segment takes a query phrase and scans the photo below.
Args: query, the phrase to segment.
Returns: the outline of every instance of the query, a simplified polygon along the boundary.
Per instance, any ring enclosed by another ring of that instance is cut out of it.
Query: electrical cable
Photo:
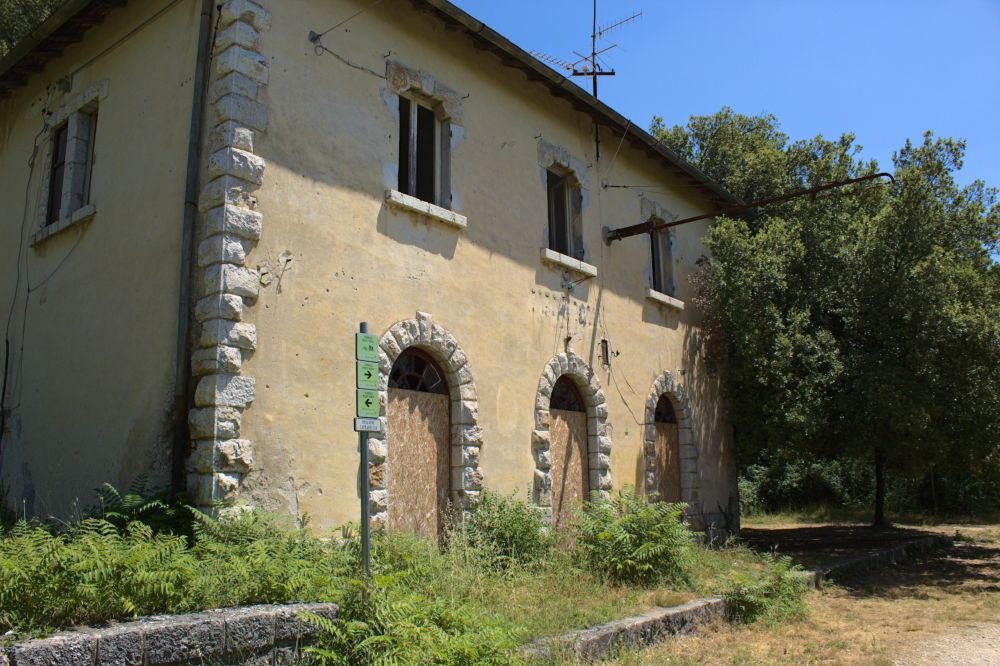
[[[21,266],[25,246],[24,237],[27,224],[31,186],[31,180],[38,151],[38,141],[48,129],[47,121],[43,119],[43,126],[34,137],[32,152],[28,160],[28,181],[25,187],[21,224],[19,229],[17,258],[15,264],[15,282],[5,327],[4,359],[2,388],[0,388],[0,443],[6,428],[7,405],[6,401],[8,378],[10,367],[10,327],[13,321],[21,279]],[[52,90],[50,85],[48,92],[49,97],[43,107],[43,116],[48,113],[48,106],[51,101]],[[27,262],[25,256],[25,279],[27,283]],[[25,296],[25,314],[27,309],[28,292]],[[22,350],[23,348],[23,329],[22,331]]]
[[[365,7],[328,29],[319,33],[313,33],[317,36],[311,41],[317,42],[321,38],[330,32],[346,24],[357,17],[381,3],[384,0],[374,0],[371,4]]]
[[[374,76],[382,80],[386,80],[386,76],[368,68],[354,63],[345,57],[331,50],[321,43],[316,43],[315,50],[317,53],[324,52],[329,53],[346,65]]]

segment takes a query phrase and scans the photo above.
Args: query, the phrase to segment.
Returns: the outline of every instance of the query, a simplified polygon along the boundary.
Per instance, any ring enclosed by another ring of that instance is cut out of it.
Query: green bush
[[[726,601],[728,617],[734,622],[751,623],[761,619],[772,621],[784,619],[799,619],[805,615],[806,580],[800,567],[792,564],[790,557],[767,554],[761,557],[764,565],[763,572],[747,571],[734,571],[734,577],[722,591],[721,596]]]
[[[21,522],[0,535],[0,634],[13,631],[15,637],[35,634],[75,624],[130,618],[147,614],[181,612],[216,607],[301,600],[331,601],[357,568],[354,556],[338,544],[322,542],[300,531],[284,531],[270,517],[254,512],[225,512],[218,520],[189,508],[194,525],[194,546],[185,536],[154,532],[149,526],[136,520],[122,525],[92,517],[65,526],[57,535],[46,527]]]
[[[80,623],[93,623],[121,617],[134,617],[142,614],[181,611],[189,608],[197,564],[183,537],[155,534],[142,523],[130,523],[122,534],[116,526],[106,521],[88,519],[72,526],[66,533],[55,535],[40,527],[21,522],[0,539],[0,634],[11,630],[30,633]]]
[[[550,552],[553,542],[552,537],[545,528],[540,513],[526,502],[513,496],[504,496],[485,489],[468,518],[462,526],[468,545],[481,551],[496,569],[504,569],[514,564],[526,564],[539,561]]]
[[[337,622],[309,613],[303,614],[303,619],[322,630],[319,645],[306,648],[320,664],[343,666],[386,664],[504,665],[514,663],[507,652],[517,645],[510,633],[492,625],[489,618],[479,617],[472,608],[458,601],[412,593],[393,576],[381,576],[378,582],[365,587],[361,581],[354,581],[340,601],[340,615]]]
[[[686,569],[691,547],[692,535],[681,519],[685,505],[680,503],[650,502],[638,495],[630,488],[626,488],[606,499],[596,493],[584,504],[576,522],[577,534],[577,556],[585,567],[615,583],[645,585],[652,585],[665,581],[683,582],[687,577]]]

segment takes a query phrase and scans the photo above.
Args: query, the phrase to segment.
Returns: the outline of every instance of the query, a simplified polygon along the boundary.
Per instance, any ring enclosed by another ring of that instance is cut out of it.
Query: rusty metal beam
[[[746,204],[734,205],[721,208],[715,212],[703,214],[670,222],[656,222],[654,218],[641,223],[612,230],[606,227],[602,231],[605,242],[608,246],[614,241],[645,233],[649,233],[719,216],[737,213],[752,209],[783,202],[805,196],[815,195],[821,192],[827,191],[853,184],[881,178],[887,178],[894,183],[893,175],[884,172],[857,178],[829,183],[811,188]],[[630,187],[609,185],[608,187]]]

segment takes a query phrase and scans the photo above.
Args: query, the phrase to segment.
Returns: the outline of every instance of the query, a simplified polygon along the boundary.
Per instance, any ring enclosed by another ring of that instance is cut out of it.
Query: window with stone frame
[[[653,230],[649,234],[651,253],[651,288],[660,293],[672,296],[675,294],[675,287],[673,271],[673,239],[669,229]],[[653,219],[653,223],[660,223],[660,220]]]
[[[546,170],[546,181],[548,212],[548,243],[549,249],[564,255],[583,261],[585,254],[582,230],[582,196],[581,189],[571,171],[554,166]]]
[[[423,101],[399,95],[399,152],[398,191],[429,203],[446,208],[451,206],[450,183],[450,124],[443,116],[441,109]]]
[[[90,202],[91,177],[94,159],[94,148],[97,120],[97,103],[93,103],[69,114],[65,121],[54,128],[51,133],[51,152],[44,222],[46,226],[70,217]]]

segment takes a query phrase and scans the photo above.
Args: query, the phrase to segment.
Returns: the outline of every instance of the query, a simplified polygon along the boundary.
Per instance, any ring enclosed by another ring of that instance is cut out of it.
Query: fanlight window
[[[550,401],[550,409],[578,412],[586,412],[581,395],[573,381],[564,375],[558,379],[553,389]]]
[[[661,395],[657,403],[654,414],[654,422],[659,423],[666,423],[677,424],[677,419],[673,407],[669,399],[666,395]]]
[[[409,348],[400,355],[393,366],[388,383],[389,387],[438,394],[448,394],[448,387],[438,366],[429,355],[419,349]]]

